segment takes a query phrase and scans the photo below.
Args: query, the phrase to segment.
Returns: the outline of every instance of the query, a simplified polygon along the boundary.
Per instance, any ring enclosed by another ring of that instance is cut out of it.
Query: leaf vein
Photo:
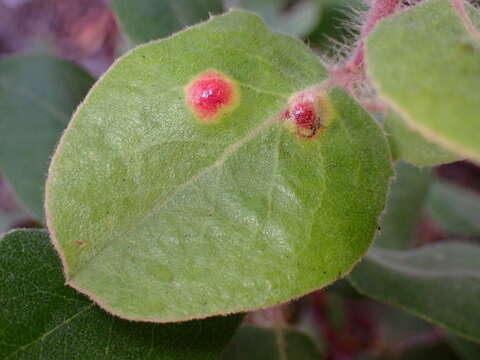
[[[6,360],[11,358],[18,353],[28,348],[37,343],[42,341],[47,337],[64,326],[65,325],[72,321],[83,313],[91,309],[94,305],[95,304],[91,303],[80,311],[73,315],[69,318],[64,321],[60,324],[55,327],[31,342],[18,348],[18,349],[8,355],[5,359]],[[43,341],[41,344],[43,348]]]
[[[162,209],[183,190],[185,189],[207,174],[212,170],[221,166],[235,153],[244,145],[254,139],[265,130],[272,126],[280,121],[279,117],[274,117],[255,128],[239,140],[227,147],[223,153],[215,162],[201,170],[199,172],[183,183],[179,185],[168,194],[165,197],[158,205],[153,207],[145,216],[142,221],[128,229],[121,238],[124,238],[145,223],[149,218],[157,213]],[[115,241],[108,243],[93,256],[77,268],[76,274],[71,276],[72,279],[83,271],[91,261],[115,243]]]

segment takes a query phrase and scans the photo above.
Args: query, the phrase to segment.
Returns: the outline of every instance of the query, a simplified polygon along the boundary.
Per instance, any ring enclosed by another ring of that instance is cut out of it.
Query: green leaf
[[[167,360],[184,359],[195,360],[218,359],[224,347],[230,339],[239,321],[239,317],[217,318],[180,324],[164,325],[129,322],[110,316],[84,297],[65,285],[60,262],[50,243],[47,232],[36,230],[19,230],[5,235],[0,241],[0,359],[83,359],[152,359]]]
[[[271,33],[256,15],[241,11],[233,11],[168,39],[137,48],[119,61],[92,90],[71,123],[52,162],[47,189],[48,224],[64,263],[68,284],[90,295],[105,308],[121,317],[163,322],[184,320],[266,307],[297,297],[322,287],[348,272],[366,251],[376,230],[378,216],[383,208],[391,170],[388,148],[381,130],[370,116],[340,89],[323,95],[320,109],[324,126],[315,138],[304,138],[283,115],[290,95],[325,79],[326,75],[317,58],[299,41],[287,36]],[[186,105],[185,86],[200,74],[212,73],[211,68],[228,76],[239,94],[233,107],[219,118],[198,120]]]
[[[0,62],[0,167],[6,179],[14,189],[21,203],[39,220],[43,221],[43,191],[49,159],[60,136],[74,110],[93,83],[93,79],[84,71],[73,63],[43,55],[11,57]]]
[[[227,0],[227,6],[241,8],[252,11],[261,16],[268,25],[274,30],[286,34],[299,37],[307,35],[313,30],[319,19],[321,13],[319,3],[314,0],[302,0],[295,3],[292,7],[287,10],[285,8],[286,1],[282,0]]]
[[[305,334],[299,331],[291,329],[280,329],[276,330],[260,328],[252,326],[242,326],[238,330],[228,347],[227,347],[223,356],[223,360],[299,360],[320,360],[324,358],[320,351],[313,341]]]
[[[404,163],[398,163],[395,168],[396,172],[396,178],[391,186],[386,208],[384,211],[380,224],[380,231],[374,243],[380,247],[390,249],[404,249],[410,247],[413,237],[416,225],[424,205],[431,179],[431,173],[430,169],[419,169],[411,165]]]
[[[134,0],[113,0],[112,5],[113,9],[122,28],[126,33],[130,40],[135,44],[139,44],[165,37],[186,27],[197,23],[209,18],[210,14],[217,14],[223,12],[222,0]]]
[[[460,357],[464,360],[476,360],[480,359],[480,344],[475,342],[469,341],[461,337],[457,336],[453,334],[447,333],[447,339],[451,346]]]
[[[380,356],[373,358],[376,360],[424,360],[430,359],[439,360],[459,360],[456,355],[447,342],[442,341],[438,329],[433,325],[392,306],[379,304],[370,304],[370,308],[372,308],[378,335],[375,342],[377,344],[382,344],[379,348]]]
[[[431,188],[426,203],[426,209],[430,217],[444,230],[451,234],[467,236],[480,236],[480,195],[473,191],[445,181],[436,181]]]
[[[429,343],[427,339],[423,344],[421,339],[419,344],[415,346],[411,345],[410,346],[406,345],[406,349],[401,349],[388,354],[388,352],[382,356],[373,358],[376,360],[425,360],[429,359],[440,360],[459,360],[456,354],[446,342]],[[423,334],[419,334],[419,338],[422,339]]]
[[[447,330],[475,341],[480,341],[480,313],[479,309],[480,287],[480,246],[461,242],[448,242],[409,251],[394,251],[375,248],[371,249],[363,262],[356,267],[349,278],[358,291],[376,300],[398,306],[409,312],[435,324]]]
[[[480,41],[470,34],[448,0],[428,0],[381,21],[366,41],[367,71],[382,98],[394,107],[411,126],[417,129],[427,138],[467,157],[471,157],[480,162],[480,124],[478,120],[480,115]],[[475,25],[480,27],[480,13],[465,1],[466,10]]]
[[[378,329],[378,335],[377,342],[383,344],[383,347],[387,349],[397,349],[402,346],[400,344],[405,343],[407,339],[411,339],[420,334],[431,333],[436,328],[429,323],[395,307],[378,303],[374,303],[370,305],[373,313],[371,316],[373,318]]]
[[[384,128],[389,141],[393,156],[397,160],[403,160],[418,166],[429,166],[447,163],[460,160],[462,157],[446,150],[440,146],[431,142],[423,137],[420,133],[410,128],[402,118],[394,111],[390,111],[384,121]]]

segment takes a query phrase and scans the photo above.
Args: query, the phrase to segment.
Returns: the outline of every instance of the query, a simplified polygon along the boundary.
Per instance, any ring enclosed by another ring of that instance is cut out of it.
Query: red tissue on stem
[[[364,75],[364,62],[365,40],[378,22],[382,19],[393,14],[396,10],[400,3],[400,0],[373,0],[367,15],[366,21],[362,27],[357,46],[351,57],[346,62],[346,63],[338,67],[334,67],[330,69],[330,82],[332,85],[341,86],[345,88],[352,93],[354,93],[354,83]]]

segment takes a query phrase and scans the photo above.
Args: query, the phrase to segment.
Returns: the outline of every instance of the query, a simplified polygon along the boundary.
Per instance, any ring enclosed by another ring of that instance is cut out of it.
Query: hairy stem
[[[364,59],[364,45],[365,39],[374,28],[378,21],[394,13],[400,1],[401,0],[373,0],[372,5],[370,9],[365,23],[362,28],[358,45],[356,50],[351,60],[350,61],[353,66],[363,67]]]
[[[400,0],[372,0],[372,4],[368,12],[366,20],[362,27],[357,46],[351,57],[342,66],[330,69],[331,79],[331,84],[342,86],[351,92],[353,92],[353,83],[364,75],[364,55],[365,39],[374,28],[378,21],[394,13],[400,2]]]

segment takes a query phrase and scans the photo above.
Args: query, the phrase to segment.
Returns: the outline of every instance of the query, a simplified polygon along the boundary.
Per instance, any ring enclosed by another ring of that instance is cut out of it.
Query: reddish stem
[[[353,92],[353,83],[364,74],[364,44],[366,38],[380,20],[394,13],[401,0],[372,0],[372,4],[368,12],[367,19],[362,27],[357,46],[352,56],[346,62],[344,65],[330,70],[331,74],[331,78],[330,83],[344,87]]]
[[[467,30],[472,36],[478,40],[480,40],[480,31],[476,29],[470,18],[466,12],[464,4],[464,0],[451,0],[451,3],[454,9],[457,13],[461,19],[464,25]]]
[[[359,42],[358,46],[351,61],[354,66],[363,66],[364,58],[364,45],[365,39],[374,28],[378,21],[394,13],[397,7],[401,0],[373,0],[372,5],[370,9],[365,23],[362,28]]]

